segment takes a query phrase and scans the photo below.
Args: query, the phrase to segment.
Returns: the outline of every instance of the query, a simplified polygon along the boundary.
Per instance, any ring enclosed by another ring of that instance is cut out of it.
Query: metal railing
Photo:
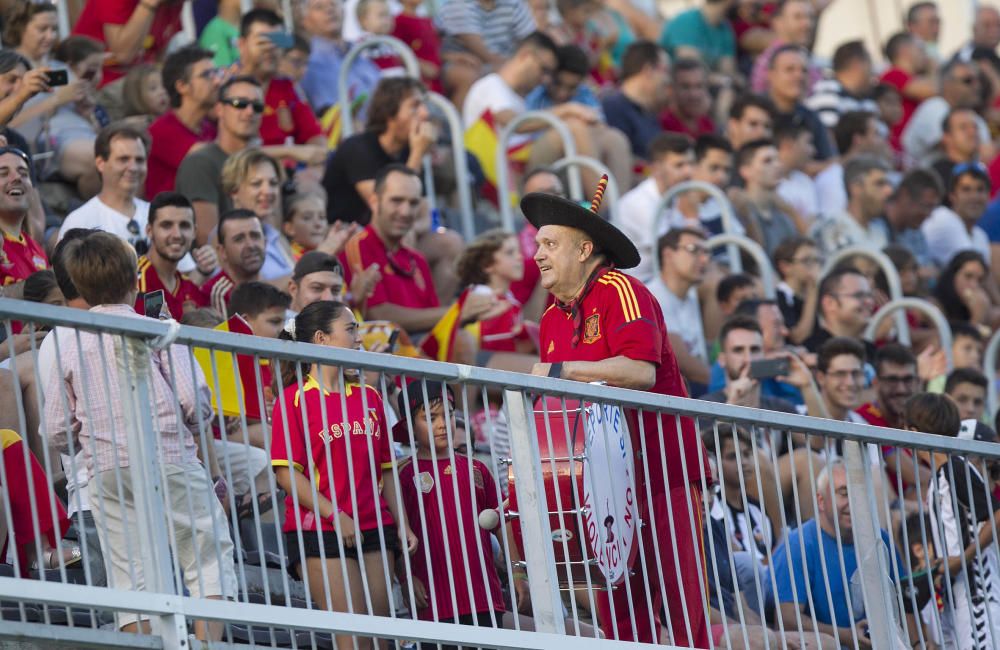
[[[433,106],[440,110],[444,117],[449,131],[458,197],[460,215],[463,235],[466,241],[472,241],[476,235],[473,216],[473,205],[470,182],[471,183],[464,143],[464,133],[461,118],[455,106],[445,97],[431,90],[428,94],[428,99]]]
[[[843,248],[837,251],[826,261],[821,273],[821,278],[826,276],[843,260],[856,256],[865,257],[877,264],[885,276],[891,301],[903,299],[904,297],[898,272],[891,260],[881,251],[873,247],[865,245],[855,245]],[[896,312],[896,324],[898,341],[905,346],[911,343],[909,325],[904,312]]]
[[[370,37],[353,45],[345,56],[341,64],[338,80],[338,101],[340,105],[341,123],[341,139],[345,139],[353,134],[354,125],[351,116],[351,100],[349,94],[348,74],[353,63],[365,50],[383,46],[391,47],[401,58],[409,76],[420,79],[419,64],[415,55],[407,45],[395,37],[382,35]]]
[[[611,211],[617,206],[620,195],[619,184],[608,166],[599,160],[588,156],[578,155],[570,157],[562,157],[550,166],[556,172],[568,167],[586,167],[598,175],[607,174],[609,179],[606,194],[606,201]],[[576,201],[585,201],[591,198],[583,194],[581,189],[581,194],[569,197]]]
[[[534,110],[520,114],[503,126],[499,133],[496,151],[496,168],[498,200],[502,229],[513,233],[518,230],[514,222],[514,212],[509,199],[511,190],[510,183],[510,172],[508,158],[508,143],[519,127],[526,122],[537,121],[545,122],[559,135],[563,148],[563,157],[575,158],[577,154],[575,142],[569,129],[563,121],[548,111]],[[580,172],[576,166],[570,166],[567,175],[569,197],[583,196]]]
[[[984,371],[988,379],[987,402],[990,413],[996,414],[1000,405],[997,394],[997,358],[1000,351],[1000,328],[991,337],[986,347],[984,354]]]
[[[996,481],[968,458],[1000,461],[1000,451],[991,443],[880,428],[529,375],[242,335],[0,298],[0,325],[22,320],[29,335],[40,324],[61,327],[45,343],[9,360],[13,371],[32,363],[32,374],[57,373],[41,384],[42,431],[76,431],[73,417],[86,410],[84,429],[67,437],[66,473],[105,462],[111,469],[87,475],[95,524],[78,533],[86,567],[110,552],[145,573],[145,588],[137,591],[117,566],[107,589],[77,577],[57,552],[57,568],[29,581],[19,567],[0,581],[0,609],[31,637],[94,639],[93,620],[139,615],[157,622],[156,637],[136,636],[134,642],[181,648],[189,622],[222,622],[221,639],[265,646],[328,647],[348,636],[361,645],[374,638],[493,647],[551,648],[566,645],[565,634],[582,648],[610,647],[630,633],[652,641],[688,639],[712,616],[723,628],[705,644],[780,649],[790,636],[855,647],[889,647],[889,640],[924,641],[924,628],[904,628],[904,612],[930,578],[913,567],[913,532],[954,552],[941,518],[972,500],[973,480]],[[208,479],[180,484],[153,450],[165,448],[181,413],[200,451],[219,450],[219,466],[230,487],[245,479],[248,500],[238,504],[234,493],[221,496],[229,511],[197,562],[185,561],[180,527],[195,502],[222,513]],[[311,521],[321,521],[320,486],[346,474],[351,490],[330,490],[333,512],[357,512],[363,495],[402,495],[397,507],[418,540],[414,554],[390,552],[394,529],[362,528],[371,570],[351,575],[342,568],[362,554],[343,540],[306,551]],[[37,492],[4,490],[0,499],[13,548],[40,546],[54,492],[43,480]],[[996,553],[996,544],[975,539],[968,564],[948,565],[935,620],[949,621],[979,598],[976,569]],[[452,625],[439,608],[455,609],[494,574],[510,602],[468,625]],[[118,525],[109,514],[129,484],[136,493],[125,513],[150,530],[87,558],[86,532],[106,540]],[[221,402],[229,389],[240,399],[239,416],[207,416],[184,397],[186,378]],[[301,464],[303,472],[281,492],[266,467],[255,475],[247,458],[264,450],[279,469]],[[232,565],[238,602],[210,599],[216,568]],[[104,439],[91,430],[98,409],[122,409],[124,428]],[[931,525],[880,532],[876,527],[911,512],[934,515]],[[0,485],[8,486],[12,460],[31,458],[25,444],[5,444]],[[819,631],[826,608],[850,607],[833,640]],[[457,442],[474,451],[473,417],[480,410],[489,444],[473,459]],[[16,390],[17,425],[30,440],[28,403]],[[346,468],[323,463],[334,443],[346,445]],[[795,571],[818,545],[823,571]],[[382,466],[375,445],[389,444],[389,433],[401,445]],[[191,348],[212,349],[203,382]],[[30,526],[14,526],[13,506],[30,507]],[[48,476],[58,471],[56,457],[46,450],[38,461]],[[666,596],[667,618],[655,629],[657,594]],[[296,426],[311,432],[298,452],[291,443]],[[479,528],[448,519],[446,510],[479,520]],[[419,605],[417,576],[426,576],[427,607]],[[705,555],[683,547],[688,535],[704,542]],[[130,454],[126,466],[107,455],[108,447]],[[104,645],[127,644],[121,636],[102,637]],[[251,409],[274,416],[252,422]],[[507,438],[512,458],[497,456]],[[464,415],[465,433],[449,414]],[[440,383],[454,388],[454,406]],[[342,596],[354,604],[335,612]],[[698,424],[705,445],[690,434]],[[258,432],[265,447],[252,450]],[[673,587],[684,574],[696,579]],[[227,389],[226,368],[236,377]],[[601,480],[616,487],[598,491]]]
[[[710,238],[705,245],[712,250],[724,246],[728,247],[730,259],[732,259],[732,252],[734,248],[738,251],[746,251],[755,261],[759,270],[761,282],[765,298],[774,299],[776,283],[771,261],[762,247],[751,239],[743,235],[735,234],[720,234]]]
[[[734,227],[735,214],[727,196],[720,188],[710,183],[702,181],[691,180],[680,183],[667,190],[660,200],[655,212],[654,233],[658,234],[667,230],[666,218],[667,210],[675,198],[684,192],[693,191],[699,191],[705,193],[719,204],[721,216],[723,235],[738,235]],[[728,246],[727,252],[729,267],[734,274],[743,271],[738,247],[734,242]],[[657,271],[659,268],[659,262],[657,258]]]
[[[900,314],[905,321],[905,310],[918,311],[929,317],[939,334],[939,343],[946,359],[946,369],[949,373],[953,367],[953,360],[952,349],[953,337],[951,328],[946,318],[939,308],[928,301],[917,298],[896,298],[885,304],[874,314],[865,329],[863,336],[868,341],[875,342],[878,328],[887,317],[896,315],[898,324]],[[910,345],[909,329],[908,322],[906,328],[898,333],[898,341],[904,345]]]

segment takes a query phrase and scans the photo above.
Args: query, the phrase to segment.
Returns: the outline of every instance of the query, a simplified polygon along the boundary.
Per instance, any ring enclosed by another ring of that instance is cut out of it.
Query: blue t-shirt
[[[711,25],[699,9],[691,9],[682,12],[666,23],[659,39],[660,45],[674,58],[676,47],[690,47],[699,51],[705,64],[713,70],[721,58],[736,56],[736,45],[734,33],[728,21],[724,20],[719,25]]]
[[[761,381],[761,395],[764,396],[783,399],[796,406],[804,406],[804,398],[800,390],[794,386],[780,382],[772,378]],[[725,371],[717,360],[710,368],[710,379],[707,391],[712,392],[723,390],[726,385]]]
[[[648,160],[648,143],[662,131],[657,115],[646,111],[619,91],[605,97],[602,101],[602,106],[608,125],[618,129],[624,133],[629,140],[634,155],[643,160]]]
[[[570,98],[570,102],[584,105],[597,111],[600,115],[600,119],[604,121],[604,115],[600,101],[592,89],[585,84],[580,84],[577,89],[574,95]],[[527,94],[525,98],[525,104],[529,110],[546,110],[551,108],[555,105],[549,96],[544,85],[539,85]]]
[[[808,606],[809,601],[806,589],[806,579],[810,586],[814,618],[820,623],[833,625],[837,627],[848,627],[865,618],[864,607],[859,585],[855,588],[853,598],[850,583],[857,569],[857,557],[853,544],[842,544],[844,570],[842,575],[837,540],[822,530],[815,519],[811,519],[790,533],[774,552],[772,569],[776,590],[775,603],[796,603]],[[892,545],[885,530],[880,531],[885,548],[891,552],[897,571],[889,570],[893,577],[906,575],[901,560]],[[824,563],[829,584],[830,599],[828,599],[823,567]],[[842,580],[845,574],[847,578],[847,584]],[[795,591],[793,596],[792,579]],[[803,549],[805,560],[803,564]]]
[[[1000,243],[1000,197],[991,202],[977,224],[981,228],[985,231],[991,243]]]

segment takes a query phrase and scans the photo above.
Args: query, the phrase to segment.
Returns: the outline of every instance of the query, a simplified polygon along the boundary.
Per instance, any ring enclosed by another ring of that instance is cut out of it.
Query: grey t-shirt
[[[222,191],[221,180],[221,173],[228,156],[214,141],[185,156],[181,163],[176,176],[175,189],[192,201],[203,201],[217,204],[219,215],[232,208],[230,198]]]

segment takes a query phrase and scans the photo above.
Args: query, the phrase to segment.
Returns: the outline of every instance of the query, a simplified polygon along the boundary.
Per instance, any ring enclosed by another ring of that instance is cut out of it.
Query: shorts
[[[324,557],[328,559],[336,559],[342,556],[340,541],[336,532],[332,531],[323,531],[318,539],[316,531],[301,531],[304,553],[300,550],[298,531],[287,531],[285,535],[286,548],[289,571],[295,576],[295,569],[301,561],[303,555],[307,558]],[[361,548],[361,553],[379,552],[383,550],[378,529],[371,529],[367,531],[362,531],[363,537]],[[399,548],[399,542],[397,529],[395,525],[382,527],[386,552],[396,553]],[[357,548],[349,548],[345,557],[357,559]]]

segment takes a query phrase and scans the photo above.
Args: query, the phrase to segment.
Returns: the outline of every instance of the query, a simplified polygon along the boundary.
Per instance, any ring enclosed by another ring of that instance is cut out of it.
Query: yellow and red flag
[[[460,326],[460,313],[470,289],[466,289],[461,293],[456,301],[445,313],[429,333],[418,348],[432,360],[443,361],[448,361],[452,354],[455,336]]]
[[[487,184],[483,191],[484,196],[495,203],[499,200],[497,188],[497,149],[499,145],[499,129],[495,123],[494,117],[491,111],[487,110],[465,131],[464,140],[465,148],[477,158],[485,176]],[[509,148],[507,152],[507,162],[516,166],[524,166],[528,161],[530,153],[530,140],[519,145]],[[516,196],[513,192],[508,199],[516,204]]]
[[[228,417],[237,417],[244,413],[248,419],[266,420],[265,405],[270,404],[273,392],[271,386],[272,373],[269,359],[258,358],[247,354],[234,354],[226,351],[195,348],[194,355],[205,375],[212,398],[212,408]],[[213,329],[240,334],[253,335],[253,331],[245,320],[237,314]],[[257,360],[259,364],[261,383],[257,381]]]

